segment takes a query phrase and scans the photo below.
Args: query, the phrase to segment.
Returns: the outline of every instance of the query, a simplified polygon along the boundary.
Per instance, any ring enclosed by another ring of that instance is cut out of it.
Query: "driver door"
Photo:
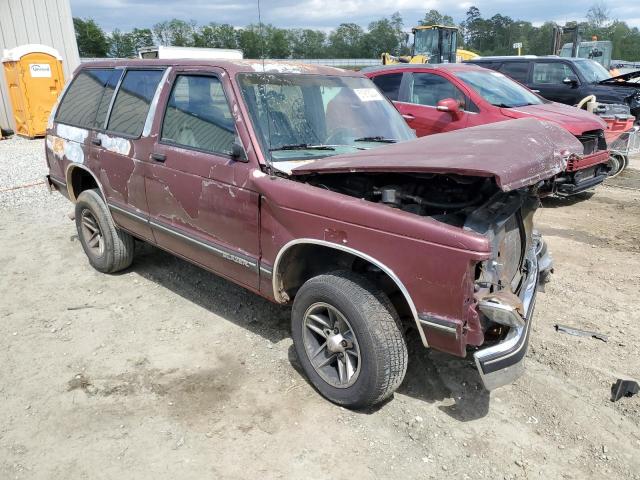
[[[411,128],[415,130],[418,137],[464,128],[468,125],[469,116],[465,110],[468,100],[465,94],[448,79],[435,73],[414,73],[405,75],[405,85],[401,94],[401,100],[396,102],[396,106]],[[459,114],[456,116],[449,112],[438,111],[436,107],[438,102],[448,98],[458,100],[461,106]]]
[[[237,282],[255,289],[258,285],[258,219],[259,197],[257,193],[242,186],[249,183],[250,165],[236,160],[230,154],[236,135],[236,126],[225,92],[231,92],[227,76],[219,69],[199,70],[195,67],[185,68],[173,72],[170,77],[171,87],[166,89],[160,101],[154,129],[158,136],[148,161],[145,185],[152,230],[158,245]]]
[[[534,62],[533,67],[531,89],[538,91],[540,95],[549,100],[570,105],[575,105],[581,100],[578,76],[571,66],[567,63],[563,62]],[[566,84],[562,82],[566,78],[572,78],[576,79],[577,84]]]

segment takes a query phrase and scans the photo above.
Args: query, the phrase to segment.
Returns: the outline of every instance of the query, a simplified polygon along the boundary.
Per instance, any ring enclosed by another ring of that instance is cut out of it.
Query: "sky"
[[[457,21],[461,21],[472,4],[479,8],[482,16],[486,18],[498,13],[519,20],[526,20],[538,25],[548,20],[563,24],[567,21],[584,20],[588,8],[598,0],[565,0],[561,2],[555,0],[523,1],[505,0],[486,0],[466,1],[455,4],[442,0],[260,0],[262,21],[283,28],[301,27],[329,30],[342,23],[357,23],[365,28],[370,22],[400,11],[407,29],[416,24],[428,9],[438,9],[440,13],[450,15]],[[97,0],[70,0],[73,17],[92,18],[104,29],[109,32],[117,28],[124,31],[137,27],[150,27],[155,23],[173,18],[196,21],[199,25],[211,22],[226,23],[239,27],[258,21],[258,2],[254,0]],[[631,26],[640,27],[640,0],[614,1],[604,0],[604,4],[609,8],[612,17],[625,21]]]

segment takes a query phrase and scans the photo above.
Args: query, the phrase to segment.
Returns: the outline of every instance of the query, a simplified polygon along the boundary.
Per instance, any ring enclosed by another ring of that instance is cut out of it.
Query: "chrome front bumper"
[[[534,237],[536,243],[527,255],[525,261],[527,265],[527,275],[519,297],[522,302],[522,321],[510,329],[506,336],[500,343],[478,351],[474,354],[475,362],[486,390],[492,390],[512,382],[524,373],[524,361],[528,347],[529,335],[531,328],[536,296],[538,285],[552,267],[552,263],[544,245],[539,243],[542,239]]]

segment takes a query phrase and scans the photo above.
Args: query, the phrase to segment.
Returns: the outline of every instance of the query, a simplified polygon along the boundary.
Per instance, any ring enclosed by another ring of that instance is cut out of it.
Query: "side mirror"
[[[576,86],[578,83],[578,79],[575,77],[565,77],[562,82],[563,84],[567,85]]]
[[[231,154],[232,159],[236,161],[245,163],[248,162],[247,156],[243,146],[240,141],[239,137],[236,137],[232,145]]]
[[[456,118],[460,115],[461,111],[460,109],[460,105],[458,101],[452,98],[448,98],[441,100],[437,103],[436,108],[438,111],[445,112],[449,112],[452,116]]]

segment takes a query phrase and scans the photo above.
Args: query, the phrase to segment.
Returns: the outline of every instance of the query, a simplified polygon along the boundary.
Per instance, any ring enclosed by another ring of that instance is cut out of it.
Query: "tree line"
[[[245,58],[291,58],[306,59],[329,58],[375,58],[384,52],[400,55],[408,54],[412,48],[401,14],[397,12],[390,16],[371,22],[366,30],[355,23],[343,23],[328,32],[314,29],[292,28],[281,28],[268,24],[251,24],[239,29],[227,23],[210,23],[200,26],[194,21],[174,19],[157,23],[151,28],[135,28],[128,32],[116,29],[107,34],[93,19],[73,18],[76,36],[81,57],[134,57],[140,48],[155,45],[164,45],[242,49]],[[452,17],[435,10],[428,10],[418,24],[425,25],[440,24],[458,26],[458,46],[483,55],[512,55],[516,53],[512,47],[513,43],[523,43],[522,54],[549,55],[551,51],[554,23],[547,22],[540,26],[498,14],[484,19],[477,7],[473,6],[468,9],[464,20],[456,25]],[[590,40],[594,34],[601,40],[611,40],[614,46],[613,58],[640,62],[640,32],[637,27],[630,27],[623,21],[613,19],[604,4],[596,4],[587,11],[587,21],[579,24],[583,40]]]

